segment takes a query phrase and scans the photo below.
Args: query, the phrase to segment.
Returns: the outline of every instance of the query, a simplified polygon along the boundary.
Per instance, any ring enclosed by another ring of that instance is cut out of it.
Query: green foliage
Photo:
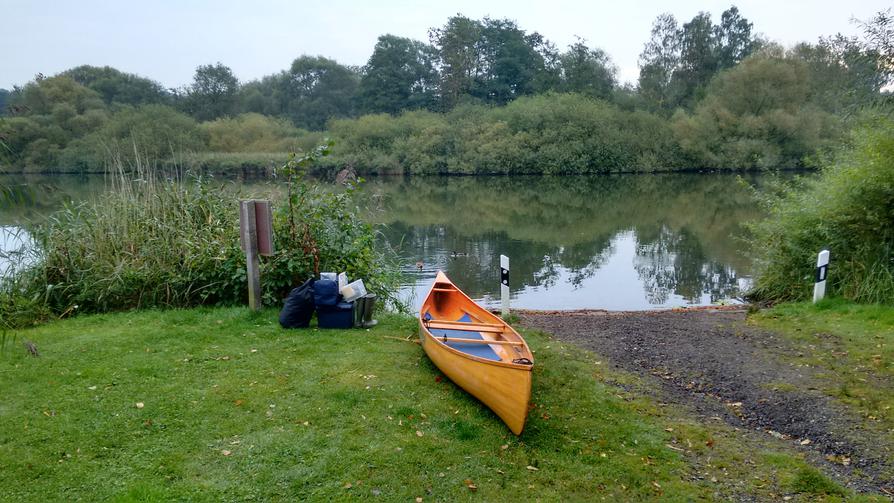
[[[418,41],[392,35],[384,35],[379,37],[373,53],[364,69],[357,93],[358,107],[366,113],[383,113],[396,114],[405,109],[431,108],[435,107],[438,75],[434,67],[435,51],[433,47]]]
[[[652,27],[651,36],[640,56],[640,68],[639,87],[642,94],[654,107],[669,109],[679,106],[690,107],[700,100],[706,86],[717,72],[734,66],[750,54],[757,46],[751,35],[752,24],[739,14],[737,7],[733,6],[722,13],[720,25],[714,25],[709,13],[701,12],[680,28],[673,16],[666,13],[657,17]]]
[[[445,116],[426,112],[405,113],[398,117],[384,115],[364,116],[354,120],[332,121],[330,130],[344,147],[335,160],[366,172],[398,172],[418,174],[483,174],[582,173],[665,170],[680,166],[676,148],[668,123],[657,116],[641,111],[627,113],[606,102],[574,94],[549,94],[521,98],[500,109],[475,106],[458,107]]]
[[[766,52],[750,57],[734,68],[720,74],[708,88],[706,97],[696,108],[692,115],[679,111],[674,118],[674,130],[680,145],[693,164],[700,167],[724,167],[744,169],[803,166],[805,158],[827,147],[838,138],[838,122],[835,117],[819,109],[811,103],[807,69],[801,61],[770,52]]]
[[[0,88],[0,117],[6,115],[7,111],[7,102],[9,99],[10,93],[7,89]]]
[[[205,121],[231,115],[235,112],[237,103],[237,95],[239,88],[239,82],[230,68],[218,62],[214,65],[202,65],[197,67],[192,84],[186,90],[186,95],[181,105],[184,110],[197,120]]]
[[[608,55],[600,49],[596,48],[592,49],[586,46],[585,41],[580,40],[569,46],[568,50],[560,57],[562,75],[560,89],[564,92],[574,92],[597,98],[610,99],[615,86],[617,69],[612,63]]]
[[[223,118],[203,123],[201,127],[208,137],[208,147],[210,151],[219,153],[248,152],[252,153],[263,152],[274,152],[279,153],[300,150],[295,143],[308,132],[295,128],[288,120],[275,118],[255,113],[247,113],[230,118]]]
[[[832,160],[825,162],[818,177],[804,180],[797,187],[782,187],[778,194],[765,196],[770,218],[752,224],[756,254],[757,280],[752,294],[755,298],[770,300],[800,300],[810,298],[816,254],[823,249],[829,249],[832,257],[826,294],[861,302],[891,304],[894,300],[894,263],[891,258],[894,247],[894,167],[894,122],[889,118],[868,117],[851,135],[850,144],[838,151]]]
[[[480,22],[458,15],[449,19],[443,28],[430,30],[430,37],[433,45],[437,50],[441,71],[441,89],[442,108],[449,109],[460,103],[464,96],[470,96],[482,102],[500,105],[505,104],[518,97],[552,89],[558,81],[557,62],[558,57],[552,45],[536,32],[528,33],[521,29],[512,20],[484,18]]]
[[[353,99],[359,83],[359,77],[356,71],[324,57],[301,56],[293,61],[289,73],[278,84],[282,86],[281,94],[286,99],[284,111],[296,126],[313,130],[321,130],[330,118],[347,117],[354,115],[354,106]]]
[[[139,159],[168,159],[180,154],[205,149],[206,138],[199,126],[192,118],[164,105],[146,105],[135,108],[123,108],[113,116],[100,131],[91,138],[94,148],[100,148],[96,157],[100,158],[103,154],[121,158],[132,164]]]
[[[855,38],[848,38],[839,35],[829,38],[823,38],[815,45],[803,43],[794,47],[790,53],[790,57],[803,61],[808,71],[807,82],[810,87],[811,101],[817,106],[832,113],[844,116],[858,113],[861,108],[882,102],[884,97],[879,93],[890,77],[885,69],[879,65],[880,54],[876,50],[867,47]]]
[[[172,98],[162,85],[152,80],[132,74],[122,72],[109,66],[101,67],[82,65],[63,72],[60,75],[69,77],[80,84],[99,93],[107,105],[116,104],[136,106],[146,104],[168,104]]]
[[[0,168],[13,168],[23,171],[54,169],[65,169],[65,150],[73,143],[96,131],[106,122],[108,115],[107,107],[98,93],[79,84],[66,75],[47,78],[42,78],[29,83],[10,97],[10,108],[15,114],[0,121],[0,136],[5,146],[0,154]]]
[[[240,250],[236,201],[240,196],[238,190],[218,185],[214,188],[199,178],[179,180],[156,178],[156,169],[142,161],[134,173],[119,163],[114,188],[93,201],[67,206],[30,230],[37,250],[31,266],[19,269],[0,286],[0,317],[18,324],[44,319],[49,315],[64,316],[77,312],[98,312],[147,307],[183,307],[204,304],[239,304],[246,298],[244,253]],[[295,180],[290,204],[274,200],[275,256],[262,259],[263,301],[268,305],[278,304],[291,288],[316,273],[321,266],[326,270],[347,271],[352,278],[363,278],[371,290],[388,300],[396,277],[381,255],[373,249],[374,233],[371,227],[361,221],[350,192],[326,192]],[[320,150],[301,158],[304,167],[317,158]]]

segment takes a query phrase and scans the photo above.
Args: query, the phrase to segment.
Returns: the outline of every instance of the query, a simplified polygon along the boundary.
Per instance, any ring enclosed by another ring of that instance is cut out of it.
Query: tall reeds
[[[135,149],[135,157],[111,156],[107,192],[92,200],[67,205],[28,230],[34,242],[34,258],[30,266],[16,271],[0,288],[0,315],[8,326],[22,326],[50,317],[66,316],[79,312],[96,312],[149,307],[187,307],[206,304],[228,305],[246,302],[245,257],[239,247],[238,220],[239,188],[178,171],[167,174]],[[303,202],[300,213],[291,212],[281,190],[272,190],[277,254],[262,261],[263,301],[276,306],[291,288],[313,275],[318,266],[326,270],[346,271],[353,277],[361,277],[386,298],[396,277],[380,253],[374,250],[374,230],[362,222],[348,192],[338,194],[302,183]],[[298,218],[304,232],[299,237],[290,232],[290,219]],[[308,255],[307,240],[317,243],[313,256]]]

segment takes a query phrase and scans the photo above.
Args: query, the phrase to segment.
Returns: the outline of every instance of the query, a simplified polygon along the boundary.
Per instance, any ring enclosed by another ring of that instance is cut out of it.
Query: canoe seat
[[[478,357],[496,361],[501,361],[501,359],[488,344],[464,343],[451,341],[444,343],[454,349]],[[484,338],[480,332],[465,330],[458,328],[430,328],[429,331],[434,337],[445,337],[484,340]],[[468,314],[464,314],[461,318],[455,321],[462,322],[470,322],[472,321]]]

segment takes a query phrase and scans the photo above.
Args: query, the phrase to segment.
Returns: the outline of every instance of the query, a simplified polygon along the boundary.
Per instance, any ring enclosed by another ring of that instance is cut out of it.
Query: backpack
[[[308,327],[315,308],[314,297],[314,279],[309,279],[302,285],[293,289],[284,301],[284,306],[279,315],[279,323],[284,328],[304,328]]]

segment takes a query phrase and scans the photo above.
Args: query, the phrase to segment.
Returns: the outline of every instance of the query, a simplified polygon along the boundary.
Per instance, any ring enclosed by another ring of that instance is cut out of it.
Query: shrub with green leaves
[[[860,302],[894,304],[894,121],[889,117],[868,117],[851,133],[851,141],[823,166],[818,177],[801,180],[797,185],[782,186],[775,194],[764,195],[764,201],[769,211],[769,218],[752,224],[757,276],[752,296],[758,299],[777,301],[809,299],[812,289],[817,252],[823,249],[831,250],[831,260],[826,293]]]
[[[239,246],[238,201],[243,196],[237,188],[189,176],[182,180],[155,178],[156,167],[138,163],[135,173],[122,169],[115,178],[115,187],[95,200],[66,206],[41,224],[29,229],[38,250],[33,266],[21,269],[0,285],[0,316],[11,325],[22,325],[51,316],[63,316],[78,312],[103,312],[136,308],[242,304],[247,298],[245,255]],[[275,256],[261,258],[262,300],[267,305],[278,305],[290,289],[322,270],[346,271],[351,278],[362,278],[370,289],[389,301],[397,274],[383,255],[374,249],[375,229],[361,220],[352,192],[313,187],[298,176],[290,177],[289,200],[281,196],[283,189],[271,187],[274,212]],[[300,157],[302,169],[327,151],[328,147]]]

